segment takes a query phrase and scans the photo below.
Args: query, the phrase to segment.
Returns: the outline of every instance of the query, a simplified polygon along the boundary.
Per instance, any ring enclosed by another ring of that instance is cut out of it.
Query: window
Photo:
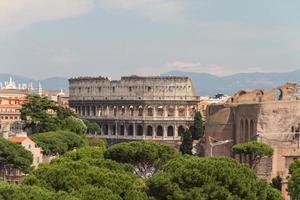
[[[115,87],[112,87],[113,94],[115,91]]]
[[[149,87],[148,88],[148,92],[151,92],[151,89],[153,88]]]

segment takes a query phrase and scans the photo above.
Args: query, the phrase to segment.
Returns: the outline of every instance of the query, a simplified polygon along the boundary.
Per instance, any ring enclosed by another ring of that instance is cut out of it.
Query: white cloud
[[[1,30],[12,31],[20,30],[29,26],[32,24],[37,23],[43,21],[65,19],[63,18],[73,17],[81,14],[86,13],[91,10],[94,6],[93,1],[89,0],[0,0],[0,24]]]
[[[99,3],[101,8],[115,12],[116,11],[120,11],[131,12],[142,16],[148,19],[153,20],[158,20],[173,21],[178,20],[182,18],[184,3],[183,5],[184,0],[98,0]]]

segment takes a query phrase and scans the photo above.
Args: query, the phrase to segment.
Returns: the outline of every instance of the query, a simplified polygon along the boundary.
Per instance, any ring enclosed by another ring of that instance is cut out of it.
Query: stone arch
[[[278,100],[282,100],[283,94],[282,90],[279,88],[275,90],[275,99]]]
[[[153,116],[153,107],[152,106],[148,106],[147,109],[147,115],[149,116]]]
[[[128,134],[129,136],[133,136],[134,134],[134,130],[133,125],[130,124],[128,127]]]
[[[175,107],[173,106],[169,106],[167,109],[168,113],[168,117],[174,117],[175,115]]]
[[[156,134],[156,135],[162,137],[164,133],[163,127],[160,125],[158,127],[157,125]]]
[[[143,116],[143,108],[144,107],[140,106],[138,108],[138,116],[141,116],[139,117]]]
[[[103,133],[104,135],[108,135],[108,128],[109,128],[107,124],[103,125]]]
[[[167,136],[169,137],[173,137],[174,135],[174,127],[172,126],[168,126],[167,131]]]
[[[142,136],[143,134],[143,126],[141,125],[137,125],[137,134],[138,136]]]
[[[120,135],[124,135],[125,133],[125,129],[124,125],[120,125]]]
[[[157,116],[163,116],[164,112],[163,106],[158,106],[157,109]]]
[[[153,136],[153,130],[152,126],[148,125],[147,128],[147,130],[146,135],[149,136]]]
[[[244,140],[245,142],[249,141],[249,137],[250,139],[249,134],[249,124],[247,118],[245,121],[245,131],[244,132],[245,136]]]
[[[181,117],[185,117],[185,107],[183,106],[179,106],[178,111],[178,116]]]
[[[256,135],[254,131],[254,122],[252,119],[250,122],[250,139],[249,137],[250,140]]]
[[[185,130],[185,129],[181,124],[178,128],[178,136],[180,136],[181,137]]]

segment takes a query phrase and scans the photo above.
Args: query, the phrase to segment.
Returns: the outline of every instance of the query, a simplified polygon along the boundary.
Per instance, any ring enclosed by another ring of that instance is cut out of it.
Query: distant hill
[[[63,77],[52,77],[46,79],[40,80],[41,83],[43,88],[45,89],[54,90],[64,89],[64,90],[68,89],[68,79]],[[20,83],[32,83],[34,87],[37,87],[39,82],[38,80],[31,79],[27,77],[10,74],[0,74],[0,82],[4,83],[5,81],[9,81],[9,78],[12,77],[12,78],[17,84]]]
[[[272,73],[262,73],[258,72],[254,73],[240,73],[228,76],[220,77],[205,73],[188,72],[176,71],[172,71],[161,74],[164,75],[187,76],[192,79],[198,95],[205,96],[212,96],[218,93],[221,93],[231,95],[240,90],[241,89],[256,89],[254,88],[270,89],[285,83],[288,82],[295,82],[300,83],[300,69],[292,72]]]

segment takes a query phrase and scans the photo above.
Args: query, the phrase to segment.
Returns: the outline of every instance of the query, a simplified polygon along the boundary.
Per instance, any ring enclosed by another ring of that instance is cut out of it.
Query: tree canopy
[[[73,150],[72,149],[81,147],[87,144],[87,142],[83,137],[71,132],[67,131],[57,131],[53,132],[39,133],[31,135],[30,138],[35,142],[43,149],[44,153],[44,154],[49,155],[63,154],[69,150]]]
[[[262,158],[266,156],[271,157],[273,154],[273,149],[268,145],[263,143],[259,143],[255,141],[249,141],[251,142],[237,144],[233,146],[233,151],[238,154],[245,155],[249,155],[250,161],[250,163],[249,164],[252,169],[256,169],[255,168]]]
[[[289,171],[291,175],[288,179],[288,191],[293,200],[298,200],[300,197],[300,159],[297,159],[296,161],[295,159],[291,165],[290,164]]]
[[[180,148],[179,148],[183,155],[184,154],[188,154],[192,155],[193,143],[192,135],[191,134],[189,130],[187,128],[182,135],[181,138],[181,142],[182,142],[180,146]]]
[[[225,200],[241,199],[262,200],[278,200],[282,199],[280,192],[273,188],[267,183],[257,178],[254,172],[248,167],[239,163],[235,160],[230,158],[202,158],[191,156],[183,156],[176,159],[171,160],[163,167],[161,171],[148,180],[148,194],[158,200],[189,200],[200,199]]]
[[[129,163],[133,165],[135,170],[135,173],[141,176],[146,177],[151,176],[161,168],[161,166],[169,160],[176,157],[178,153],[175,149],[167,145],[152,142],[148,142],[142,141],[144,142],[134,142],[122,143],[116,144],[110,147],[106,152],[105,157],[116,161],[122,163]]]
[[[30,170],[32,162],[32,153],[19,144],[14,143],[7,140],[3,138],[0,138],[0,165],[2,169],[4,169],[8,167],[18,169],[26,173]]]
[[[192,136],[193,140],[199,140],[202,136],[203,138],[204,132],[204,126],[201,114],[200,112],[196,112],[194,118],[194,126],[192,130],[191,131]]]
[[[67,130],[75,133],[79,135],[84,135],[86,133],[87,129],[87,127],[83,121],[83,120],[80,119],[73,116],[70,116],[66,118],[62,121],[62,128],[63,130]]]
[[[22,105],[22,109],[20,110],[22,119],[25,123],[25,128],[30,130],[33,133],[38,133],[43,132],[54,131],[60,128],[63,120],[64,119],[70,116],[75,116],[75,114],[70,110],[58,105],[55,101],[50,100],[46,97],[41,97],[38,95],[27,96],[27,101]]]

